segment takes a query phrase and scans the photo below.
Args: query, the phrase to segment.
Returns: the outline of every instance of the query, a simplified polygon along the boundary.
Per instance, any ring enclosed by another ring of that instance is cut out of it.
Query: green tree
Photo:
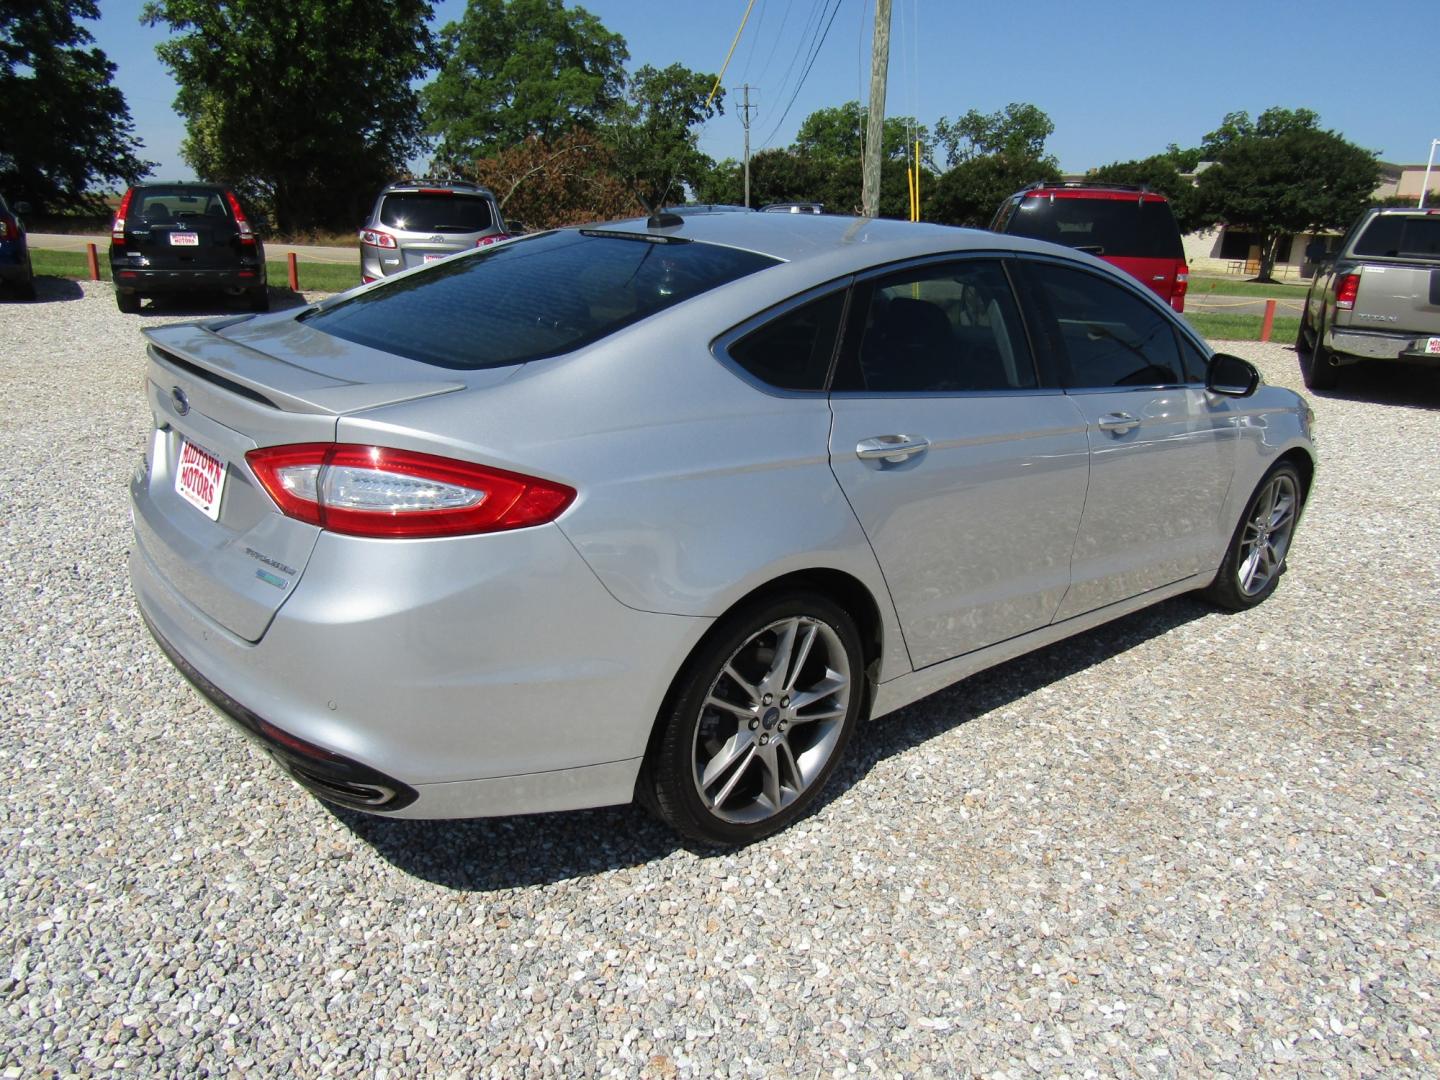
[[[939,177],[924,213],[926,219],[948,224],[981,228],[987,227],[1001,203],[1026,184],[1036,181],[1054,182],[1060,179],[1059,171],[1051,157],[1027,157],[1013,158],[1003,154],[986,154],[960,162]],[[926,201],[922,191],[922,205]]]
[[[715,75],[695,72],[677,63],[662,69],[644,65],[630,78],[624,99],[617,104],[601,133],[612,153],[613,168],[644,205],[653,209],[668,201],[681,201],[685,185],[697,186],[714,168],[710,158],[699,150],[696,126],[722,110],[723,91],[706,105]]]
[[[24,200],[54,209],[94,209],[99,202],[93,193],[97,187],[131,183],[147,173],[152,163],[141,160],[128,107],[121,91],[113,85],[115,66],[99,48],[85,48],[95,39],[77,20],[93,20],[100,17],[96,0],[0,0],[0,100],[6,103],[0,123],[0,186],[13,201]]]
[[[1200,174],[1197,183],[1198,216],[1207,222],[1242,227],[1259,234],[1261,258],[1259,281],[1270,281],[1281,238],[1303,232],[1342,230],[1368,205],[1381,175],[1375,154],[1349,142],[1336,132],[1320,129],[1317,115],[1309,110],[1270,109],[1252,124],[1245,113],[1229,113],[1220,130],[1207,136],[1203,147],[1217,162]]]
[[[819,109],[807,116],[798,129],[791,148],[820,160],[845,161],[861,158],[868,119],[868,107],[857,101],[851,101],[839,106]],[[885,118],[882,130],[882,158],[904,160],[913,153],[912,143],[918,138],[922,144],[922,157],[929,157],[929,131],[912,117],[898,116]]]
[[[180,86],[174,107],[187,121],[188,138],[181,152],[203,179],[227,182],[264,197],[282,231],[351,228],[360,221],[377,188],[403,171],[406,161],[424,145],[417,96],[411,85],[433,65],[433,44],[427,22],[433,10],[428,0],[291,0],[283,5],[261,0],[152,0],[141,15],[151,25],[166,23],[174,35],[156,49]]]
[[[1001,156],[1015,162],[1035,161],[1056,164],[1044,151],[1044,143],[1054,131],[1054,125],[1046,113],[1030,103],[1010,103],[1003,109],[986,115],[973,108],[953,122],[943,116],[935,125],[936,144],[945,150],[945,166],[950,167],[982,157]]]
[[[548,143],[576,128],[593,129],[621,103],[625,85],[624,65],[629,56],[623,37],[607,30],[598,18],[579,6],[567,9],[562,0],[469,0],[462,18],[441,30],[441,67],[435,80],[423,90],[424,116],[429,134],[438,139],[437,160],[455,168],[535,136]]]

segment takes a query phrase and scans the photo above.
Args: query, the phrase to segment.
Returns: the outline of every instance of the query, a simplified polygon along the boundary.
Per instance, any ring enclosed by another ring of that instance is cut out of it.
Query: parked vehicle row
[[[813,805],[867,716],[881,716],[981,669],[1182,592],[1198,589],[1223,608],[1250,608],[1277,588],[1314,471],[1308,406],[1237,358],[1213,352],[1156,294],[1092,255],[1011,236],[881,220],[755,213],[676,215],[554,231],[482,247],[292,312],[150,328],[147,392],[155,426],[133,483],[133,588],[158,643],[195,686],[312,792],[346,806],[401,817],[458,817],[568,809],[640,799],[680,832],[707,842],[743,843],[782,828]]]

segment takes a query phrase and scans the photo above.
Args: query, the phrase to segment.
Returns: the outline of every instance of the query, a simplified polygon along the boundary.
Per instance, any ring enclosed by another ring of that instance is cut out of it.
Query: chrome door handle
[[[921,436],[899,435],[886,435],[862,440],[856,444],[856,456],[863,460],[871,460],[878,459],[893,463],[900,463],[925,450],[930,446],[929,440]]]
[[[1099,420],[1096,425],[1102,430],[1118,434],[1127,432],[1139,426],[1141,420],[1127,413],[1111,413]]]

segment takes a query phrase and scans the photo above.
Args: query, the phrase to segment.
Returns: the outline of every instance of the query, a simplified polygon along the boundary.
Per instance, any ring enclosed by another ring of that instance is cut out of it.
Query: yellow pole
[[[921,157],[921,142],[917,139],[914,144],[915,150],[915,168],[913,210],[912,221],[920,222],[920,179]]]

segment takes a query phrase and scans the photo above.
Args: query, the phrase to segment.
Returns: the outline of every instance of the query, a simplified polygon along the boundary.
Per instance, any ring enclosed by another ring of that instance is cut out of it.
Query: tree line
[[[678,65],[629,67],[627,42],[590,12],[559,0],[469,0],[462,17],[433,33],[429,0],[150,0],[141,19],[171,32],[156,51],[180,87],[174,107],[187,126],[181,154],[201,178],[228,183],[269,214],[280,231],[346,230],[363,217],[379,186],[407,173],[407,163],[430,152],[436,173],[482,182],[496,192],[508,216],[538,228],[619,216],[681,201],[741,202],[743,163],[713,160],[699,149],[700,129],[725,112],[715,76]],[[124,97],[113,85],[114,68],[81,22],[99,17],[95,0],[0,0],[0,96],[23,105],[0,124],[0,190],[54,211],[94,206],[94,193],[148,173]],[[1096,180],[1147,185],[1171,198],[1183,231],[1226,222],[1259,232],[1266,273],[1282,235],[1344,228],[1370,200],[1380,174],[1375,155],[1323,128],[1312,110],[1272,108],[1255,118],[1231,112],[1199,144],[1092,170]],[[975,109],[925,125],[913,117],[886,118],[882,148],[881,215],[906,218],[918,142],[922,220],[983,227],[1003,199],[1028,182],[1058,180],[1058,161],[1044,147],[1055,125],[1033,104],[1014,103],[988,115]],[[818,201],[837,213],[858,212],[865,107],[854,101],[812,112],[787,147],[762,149],[750,161],[751,202]]]

